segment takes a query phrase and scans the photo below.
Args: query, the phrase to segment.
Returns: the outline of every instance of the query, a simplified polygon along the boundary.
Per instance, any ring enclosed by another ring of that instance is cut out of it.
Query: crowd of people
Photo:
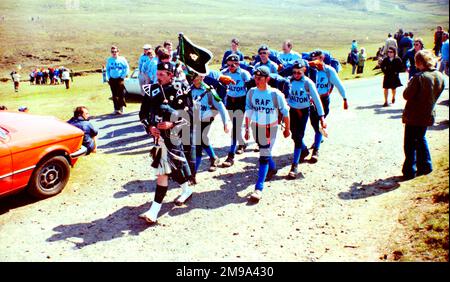
[[[66,90],[70,88],[70,82],[73,82],[73,73],[67,68],[62,66],[60,67],[36,68],[30,72],[29,76],[29,80],[31,85],[54,85],[63,84],[66,86]]]
[[[232,38],[230,48],[224,53],[221,71],[211,70],[203,73],[192,70],[181,62],[172,48],[172,43],[167,41],[153,49],[150,44],[145,44],[138,62],[139,76],[143,97],[139,118],[149,135],[153,136],[155,143],[152,149],[153,165],[157,172],[155,198],[149,210],[140,216],[149,222],[156,222],[161,205],[167,191],[169,177],[181,186],[182,191],[175,203],[182,206],[193,194],[191,186],[197,183],[196,177],[202,158],[202,151],[206,152],[210,161],[209,171],[214,171],[219,167],[226,168],[235,165],[235,155],[245,153],[251,132],[258,147],[254,150],[260,153],[258,175],[254,191],[249,197],[250,201],[257,202],[261,199],[264,183],[278,173],[272,154],[272,150],[276,140],[278,129],[282,123],[284,137],[293,138],[293,161],[287,177],[293,180],[299,176],[299,164],[308,158],[313,163],[318,161],[320,148],[327,125],[325,120],[330,110],[330,94],[335,86],[343,99],[343,109],[349,109],[344,88],[337,72],[341,69],[338,61],[332,58],[329,52],[318,49],[311,52],[298,53],[293,50],[293,43],[287,40],[281,44],[282,52],[275,51],[264,44],[259,47],[251,62],[247,62],[239,48],[239,40]],[[111,56],[106,61],[104,78],[109,83],[113,99],[114,114],[123,114],[126,104],[123,95],[123,82],[129,70],[129,65],[125,57],[119,55],[119,47],[111,46]],[[222,163],[216,155],[208,137],[210,127],[217,113],[221,116],[224,132],[231,132],[230,147],[226,158]],[[314,144],[311,151],[303,141],[308,119],[315,132]]]
[[[344,111],[348,109],[346,91],[338,75],[340,64],[328,52],[321,49],[300,53],[294,51],[292,41],[286,40],[281,45],[282,51],[277,51],[264,44],[260,46],[250,63],[239,49],[239,39],[232,38],[230,49],[223,54],[221,70],[194,70],[192,66],[184,65],[183,51],[178,54],[169,40],[154,48],[149,44],[143,45],[143,52],[138,61],[139,79],[143,98],[139,114],[139,118],[146,131],[154,140],[151,151],[152,163],[157,175],[154,199],[149,210],[140,216],[150,223],[156,222],[171,179],[179,184],[182,191],[174,204],[183,205],[193,194],[192,185],[197,184],[197,175],[204,150],[209,158],[209,172],[235,165],[235,154],[245,154],[249,138],[253,137],[257,147],[254,151],[259,152],[259,168],[253,193],[249,196],[249,200],[256,203],[261,200],[265,182],[271,180],[278,172],[277,166],[272,157],[272,152],[280,127],[284,138],[292,137],[292,165],[286,177],[291,180],[298,178],[301,163],[307,161],[315,164],[319,159],[319,152],[327,126],[326,119],[330,111],[330,96],[336,87],[342,98]],[[405,125],[403,177],[407,179],[432,172],[431,159],[425,136],[426,128],[434,122],[433,108],[444,87],[442,74],[436,70],[436,62],[431,53],[424,50],[423,41],[419,38],[413,39],[413,47],[402,50],[404,60],[400,59],[397,39],[400,43],[405,38],[412,38],[409,32],[403,35],[389,35],[382,53],[381,68],[384,74],[383,86],[385,99],[384,107],[388,105],[388,89],[392,91],[391,103],[395,103],[395,89],[402,85],[399,74],[406,65],[409,75],[409,81],[403,95],[407,102],[403,116]],[[114,110],[113,114],[122,115],[127,104],[124,97],[124,81],[130,70],[126,57],[120,55],[118,46],[112,45],[104,68],[104,81],[110,85]],[[222,162],[215,153],[208,136],[211,125],[217,115],[221,116],[224,133],[231,133],[230,144],[227,157]],[[95,136],[99,133],[89,122],[89,114],[86,107],[78,107],[69,123],[85,131],[84,145],[89,148],[89,152],[95,152]],[[364,48],[359,49],[354,39],[349,56],[353,67],[352,72],[362,73],[366,56]],[[448,75],[448,33],[442,31],[441,38],[442,44],[439,50],[441,64]],[[303,141],[308,121],[314,130],[314,142],[309,149]],[[188,54],[197,60],[199,52]]]

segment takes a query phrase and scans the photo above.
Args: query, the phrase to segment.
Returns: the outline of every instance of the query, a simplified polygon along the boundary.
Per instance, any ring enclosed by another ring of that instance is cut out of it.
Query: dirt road
[[[155,188],[154,176],[149,165],[148,146],[149,141],[137,120],[137,113],[129,113],[120,117],[100,117],[94,121],[101,131],[99,153],[81,159],[74,169],[68,186],[60,195],[46,200],[34,202],[22,195],[0,199],[0,261],[379,261],[384,244],[397,235],[393,231],[398,225],[398,212],[407,193],[396,177],[400,175],[403,158],[403,129],[401,115],[404,104],[400,89],[396,104],[387,108],[382,107],[381,77],[370,79],[345,82],[350,108],[347,112],[342,109],[342,100],[336,89],[332,96],[331,113],[328,118],[329,136],[322,145],[318,164],[300,164],[303,178],[292,181],[286,180],[292,156],[293,142],[279,135],[274,152],[279,171],[277,176],[266,184],[262,199],[258,205],[248,205],[246,196],[253,191],[256,178],[258,154],[250,150],[238,156],[235,166],[212,173],[207,172],[207,160],[201,168],[193,199],[185,206],[177,207],[171,202],[181,193],[175,184],[171,185],[163,206],[158,225],[149,227],[137,216],[149,207]],[[434,157],[448,145],[448,88],[439,101],[437,108],[437,124],[428,130],[428,139]],[[230,138],[221,131],[220,122],[215,121],[211,139],[223,161],[227,152]],[[312,144],[313,130],[308,126],[306,138],[307,145]]]

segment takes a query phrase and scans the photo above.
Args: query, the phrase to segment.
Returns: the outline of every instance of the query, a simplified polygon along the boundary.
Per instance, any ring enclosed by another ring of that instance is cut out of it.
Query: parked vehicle
[[[82,144],[84,133],[79,129],[54,117],[33,115],[27,113],[0,111],[0,196],[25,188],[31,194],[39,198],[44,198],[56,195],[61,192],[68,182],[70,174],[70,167],[75,165],[78,158],[86,153],[86,149]]]
[[[141,91],[140,90],[139,77],[138,79],[139,73],[139,69],[136,68],[129,77],[124,80],[125,90],[125,94],[133,94],[142,95]]]

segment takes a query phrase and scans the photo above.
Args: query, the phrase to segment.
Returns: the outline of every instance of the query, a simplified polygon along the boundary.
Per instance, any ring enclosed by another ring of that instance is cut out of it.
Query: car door
[[[141,94],[139,80],[138,75],[139,77],[139,70],[137,69],[135,69],[125,83],[127,84],[125,86],[127,91],[131,94]]]
[[[0,126],[0,195],[8,192],[13,189],[12,184],[12,159],[10,150],[7,144],[9,137],[8,132]]]

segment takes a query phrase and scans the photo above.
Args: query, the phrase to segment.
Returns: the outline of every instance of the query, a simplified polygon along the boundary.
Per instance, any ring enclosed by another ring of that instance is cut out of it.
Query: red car
[[[28,192],[39,198],[46,198],[57,194],[62,191],[69,179],[71,166],[75,164],[78,158],[86,153],[86,149],[82,144],[84,133],[79,129],[54,117],[33,115],[25,113],[0,111],[0,196],[22,189],[27,188]]]

